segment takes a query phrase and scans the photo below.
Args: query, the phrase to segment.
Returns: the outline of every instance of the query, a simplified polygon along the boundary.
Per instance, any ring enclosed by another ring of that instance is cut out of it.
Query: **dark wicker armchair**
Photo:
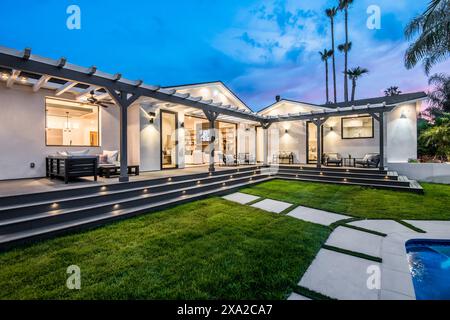
[[[327,166],[331,165],[335,165],[337,167],[342,167],[342,156],[338,153],[324,153],[323,156],[323,164]]]
[[[380,162],[381,159],[379,154],[375,153],[369,153],[365,155],[364,158],[355,160],[355,164],[356,166],[360,165],[360,166],[369,168],[372,167],[376,168],[379,166]]]

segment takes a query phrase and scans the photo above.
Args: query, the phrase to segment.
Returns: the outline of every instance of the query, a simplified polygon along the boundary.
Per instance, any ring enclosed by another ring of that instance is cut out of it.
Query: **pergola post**
[[[385,166],[384,159],[384,113],[382,112],[377,113],[379,114],[373,113],[371,113],[371,115],[374,119],[378,121],[379,125],[379,146],[380,158],[380,162],[379,164],[380,170],[384,170],[384,164]]]
[[[268,134],[268,130],[271,124],[271,122],[261,122],[261,126],[263,129],[263,166],[267,166],[269,165],[268,158],[268,141],[269,139]]]
[[[319,119],[313,119],[312,122],[316,125],[317,129],[317,168],[319,168],[320,169],[322,165],[322,134],[321,130],[323,123],[328,119],[326,118],[322,118],[324,119],[317,118]]]
[[[210,139],[209,151],[210,153],[209,168],[209,172],[214,172],[215,170],[215,162],[214,164],[215,158],[215,138],[216,140],[215,131],[215,122],[219,114],[218,112],[208,111],[209,110],[204,110],[205,115],[209,121]]]
[[[109,93],[119,107],[120,111],[120,117],[119,121],[120,131],[120,171],[119,182],[129,182],[128,169],[128,155],[127,126],[128,118],[127,114],[129,106],[139,98],[139,94],[133,94],[129,97],[127,92],[122,91],[118,92],[112,89],[108,89]]]

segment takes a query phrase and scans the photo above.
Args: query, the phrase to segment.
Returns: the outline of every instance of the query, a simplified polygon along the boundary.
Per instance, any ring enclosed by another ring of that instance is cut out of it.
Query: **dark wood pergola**
[[[119,179],[122,183],[128,180],[127,112],[128,108],[141,97],[148,97],[161,101],[185,106],[202,110],[209,122],[211,131],[214,131],[214,123],[219,115],[226,115],[260,123],[264,131],[264,164],[268,165],[268,128],[274,123],[288,121],[311,121],[317,126],[318,140],[317,157],[318,161],[317,166],[321,166],[322,153],[321,146],[321,127],[328,118],[335,116],[369,114],[380,123],[380,153],[381,159],[380,168],[384,168],[384,112],[390,112],[396,105],[383,104],[354,107],[355,106],[333,109],[324,107],[319,111],[279,116],[263,116],[256,113],[220,103],[216,103],[211,100],[205,100],[201,97],[193,97],[186,93],[179,93],[174,89],[165,89],[158,86],[144,84],[141,80],[133,81],[122,78],[121,74],[112,75],[101,72],[94,66],[86,68],[69,64],[65,58],[53,60],[36,56],[31,53],[31,49],[19,51],[4,48],[0,48],[0,66],[10,69],[16,79],[21,72],[37,75],[39,80],[33,86],[34,93],[52,79],[57,79],[62,83],[55,94],[59,95],[79,84],[83,84],[85,88],[82,94],[87,94],[94,88],[103,88],[106,95],[110,96],[120,109],[120,161],[121,173]],[[214,132],[211,136],[210,159],[209,171],[214,171]]]

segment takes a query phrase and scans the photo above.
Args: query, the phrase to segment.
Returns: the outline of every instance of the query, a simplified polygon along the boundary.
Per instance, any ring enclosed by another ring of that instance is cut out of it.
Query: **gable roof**
[[[222,86],[230,95],[233,98],[243,105],[243,107],[252,112],[254,111],[242,100],[242,99],[238,97],[236,93],[235,93],[227,86],[222,81],[218,80],[219,81],[200,82],[198,83],[186,84],[171,86],[162,87],[168,89],[180,89],[192,87],[198,87],[216,85]]]
[[[277,101],[266,107],[265,107],[256,113],[261,114],[268,111],[273,108],[276,108],[277,106],[287,102],[309,106],[310,107],[323,109],[324,107],[325,106],[309,103],[310,102],[305,102],[288,99],[282,98],[281,100]]]
[[[387,105],[394,105],[407,102],[418,100],[422,100],[427,98],[427,94],[422,91],[420,92],[409,93],[392,96],[385,96],[358,100],[333,104],[323,104],[322,107],[333,108],[340,108],[354,106],[359,106],[371,104],[381,104],[385,103]]]

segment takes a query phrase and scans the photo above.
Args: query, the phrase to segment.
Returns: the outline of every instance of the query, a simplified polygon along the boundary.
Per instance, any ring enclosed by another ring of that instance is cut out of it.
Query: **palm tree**
[[[435,74],[429,78],[429,85],[433,87],[433,91],[428,92],[429,102],[429,106],[426,111],[433,119],[442,115],[442,113],[450,113],[450,76],[445,74]]]
[[[349,77],[352,81],[352,90],[351,101],[354,101],[355,99],[356,82],[362,75],[367,73],[369,72],[368,69],[357,67],[347,71],[348,78]]]
[[[409,69],[413,68],[419,61],[422,61],[426,74],[428,75],[432,67],[436,64],[444,60],[450,56],[450,21],[448,12],[450,12],[450,0],[431,0],[426,11],[412,20],[406,27],[404,32],[407,40],[412,40],[417,35],[417,37],[407,50],[405,54],[405,66]]]
[[[325,62],[326,80],[326,102],[328,105],[329,101],[329,95],[328,82],[329,84],[328,77],[328,59],[334,54],[333,50],[330,50],[324,49],[323,52],[319,52],[322,61]]]
[[[353,0],[339,0],[339,10],[344,11],[345,17],[345,44],[347,48],[349,47],[348,28],[348,10],[349,6],[353,3]],[[348,102],[348,52],[350,49],[344,51],[345,55],[344,72],[344,94],[345,102]]]
[[[332,58],[333,80],[334,92],[334,103],[337,103],[337,93],[336,78],[335,57],[335,53],[334,55],[335,49],[334,28],[334,19],[339,9],[336,7],[331,7],[333,8],[326,9],[325,14],[330,18],[331,30],[332,49],[333,53]]]
[[[388,88],[384,91],[386,97],[387,96],[394,96],[399,95],[403,92],[401,91],[400,91],[398,86],[392,86]]]

